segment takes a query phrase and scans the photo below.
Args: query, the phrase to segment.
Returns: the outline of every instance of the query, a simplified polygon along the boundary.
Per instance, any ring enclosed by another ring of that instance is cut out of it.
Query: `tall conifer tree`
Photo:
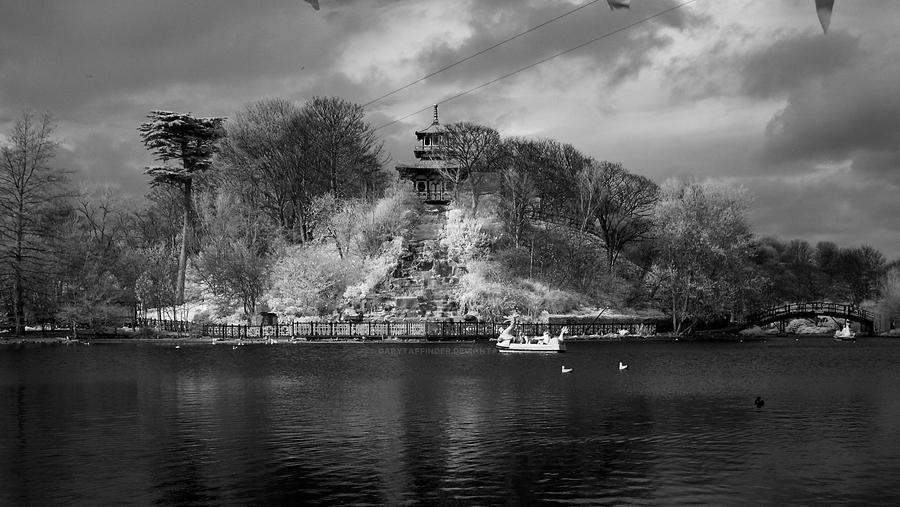
[[[190,114],[165,111],[152,111],[148,116],[151,121],[141,124],[139,130],[142,141],[148,149],[152,151],[163,166],[146,167],[146,173],[151,176],[153,185],[163,184],[174,186],[182,190],[184,212],[178,270],[176,304],[184,303],[184,288],[187,257],[187,240],[192,231],[192,187],[194,176],[210,167],[212,157],[216,149],[216,142],[223,134],[224,117],[195,117]],[[181,166],[167,165],[168,160],[181,160]]]

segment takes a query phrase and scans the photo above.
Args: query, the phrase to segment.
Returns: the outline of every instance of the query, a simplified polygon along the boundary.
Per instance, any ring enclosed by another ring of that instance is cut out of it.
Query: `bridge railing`
[[[811,313],[824,314],[835,314],[864,319],[870,321],[874,321],[877,316],[872,312],[853,304],[845,303],[821,302],[802,302],[800,303],[793,303],[776,306],[746,314],[739,321],[746,323],[758,322],[781,316],[787,316],[793,314]]]

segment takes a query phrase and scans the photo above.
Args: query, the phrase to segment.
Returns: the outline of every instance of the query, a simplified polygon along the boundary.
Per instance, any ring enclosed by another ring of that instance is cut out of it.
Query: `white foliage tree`
[[[653,273],[657,286],[656,296],[661,306],[671,315],[674,331],[679,334],[691,332],[697,323],[725,316],[742,288],[751,239],[751,235],[746,213],[749,200],[745,190],[711,182],[697,183],[685,183],[671,180],[662,185],[660,199],[654,211],[654,231],[659,257]]]

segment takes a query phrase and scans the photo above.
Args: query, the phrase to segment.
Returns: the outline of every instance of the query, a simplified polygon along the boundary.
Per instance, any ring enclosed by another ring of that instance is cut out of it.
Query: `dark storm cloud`
[[[784,37],[775,41],[770,45],[748,55],[742,72],[743,78],[742,89],[747,95],[761,97],[777,97],[804,85],[811,80],[831,74],[848,66],[852,60],[860,56],[859,39],[844,32],[831,33],[827,38],[818,33],[807,32],[793,36]]]
[[[677,100],[724,97],[787,101],[768,122],[763,132],[763,146],[758,155],[759,174],[802,173],[813,169],[816,164],[851,160],[853,169],[865,177],[884,177],[900,183],[900,172],[896,163],[900,156],[900,74],[897,63],[879,48],[878,40],[868,40],[869,48],[861,47],[861,38],[842,31],[833,31],[827,35],[811,30],[800,32],[780,32],[770,43],[746,47],[749,33],[737,27],[724,29],[735,37],[711,43],[703,58],[693,61],[677,60],[669,70],[675,84],[673,89]]]
[[[747,186],[756,197],[753,210],[757,233],[789,238],[802,238],[810,241],[831,240],[847,246],[868,242],[894,258],[900,250],[900,236],[897,231],[900,202],[896,197],[900,179],[900,66],[896,57],[896,37],[882,30],[886,23],[860,18],[887,15],[882,8],[855,12],[856,20],[846,19],[845,29],[835,29],[826,34],[811,28],[799,31],[793,26],[774,29],[769,37],[762,36],[759,30],[745,24],[724,25],[708,31],[699,55],[675,56],[666,70],[671,82],[671,101],[681,104],[720,103],[739,111],[770,104],[756,111],[774,110],[755,130],[742,133],[746,149],[723,148],[706,135],[698,150],[732,156],[734,160],[707,163],[708,167]],[[703,157],[684,153],[682,159],[703,165]],[[687,174],[704,174],[703,170],[692,166]]]
[[[801,160],[818,161],[838,161],[860,157],[866,162],[861,166],[896,179],[899,175],[896,168],[882,167],[875,169],[870,166],[879,161],[886,163],[897,160],[900,148],[900,68],[896,64],[889,66],[875,66],[870,62],[866,62],[796,88],[790,95],[786,106],[766,126],[767,141],[765,149],[765,159],[774,162],[788,162]]]
[[[793,174],[794,184],[776,177],[765,184],[753,183],[759,196],[756,208],[762,229],[786,237],[803,237],[812,241],[829,240],[845,245],[869,243],[892,256],[900,251],[900,238],[896,230],[900,207],[896,194],[900,178],[900,66],[876,47],[863,50],[858,39],[836,31],[823,38],[807,34],[777,41],[769,47],[750,56],[744,69],[742,91],[751,97],[786,97],[786,103],[766,124],[759,168],[755,174]],[[840,168],[830,174],[828,167]]]
[[[870,175],[874,178],[892,186],[894,191],[900,190],[900,150],[895,146],[880,150],[872,150],[860,153],[855,153],[851,167],[855,171]]]
[[[781,32],[770,42],[760,46],[752,44],[752,33],[737,25],[718,29],[723,37],[713,39],[699,58],[675,58],[667,71],[672,80],[672,93],[680,99],[694,99],[724,96],[744,96],[752,98],[774,98],[783,97],[812,80],[830,75],[853,64],[854,60],[864,56],[859,39],[845,32],[833,32],[826,37],[811,30],[803,32]]]
[[[352,85],[341,75],[329,70],[341,49],[341,41],[327,29],[326,23],[307,3],[289,0],[252,4],[240,1],[179,1],[129,2],[94,0],[74,2],[11,2],[0,13],[0,118],[16,118],[22,109],[49,110],[60,122],[57,133],[64,141],[56,164],[75,170],[80,177],[101,181],[117,180],[129,192],[144,193],[146,184],[140,168],[151,162],[151,156],[141,145],[135,129],[150,109],[176,109],[202,115],[231,115],[247,102],[278,94],[303,101],[309,97],[297,92],[306,85],[310,94],[358,93],[359,85]],[[3,132],[10,128],[12,120],[0,123]]]
[[[878,182],[856,182],[851,174],[836,174],[805,185],[795,185],[773,180],[757,180],[748,182],[747,187],[755,197],[753,209],[751,213],[755,231],[760,235],[772,235],[783,239],[802,238],[814,244],[819,241],[834,241],[843,246],[854,246],[869,244],[885,253],[890,259],[900,255],[900,235],[896,234],[897,223],[896,218],[900,213],[900,203],[894,193],[886,192]]]
[[[66,139],[58,150],[54,162],[55,167],[76,171],[71,176],[76,180],[112,184],[120,187],[123,192],[135,195],[143,195],[147,190],[148,177],[144,175],[141,163],[146,152],[140,143],[127,138],[120,138],[100,132],[86,135],[76,140]]]
[[[219,83],[248,76],[286,75],[296,70],[298,55],[303,57],[302,64],[312,69],[332,58],[326,39],[318,51],[308,51],[309,41],[303,41],[305,52],[298,51],[300,39],[288,29],[275,31],[279,18],[287,19],[317,15],[306,4],[288,0],[250,5],[245,2],[199,1],[120,2],[95,0],[86,2],[15,2],[0,15],[0,44],[4,49],[0,60],[0,96],[4,103],[52,109],[59,117],[79,114],[97,116],[96,109],[109,113],[111,100],[174,84]]]

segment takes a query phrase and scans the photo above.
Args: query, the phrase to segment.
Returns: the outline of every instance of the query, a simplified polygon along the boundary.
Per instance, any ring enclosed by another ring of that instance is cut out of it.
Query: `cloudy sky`
[[[823,33],[812,0],[697,0],[645,22],[639,21],[681,4],[682,0],[632,0],[632,9],[611,11],[604,0],[318,0],[319,10],[304,0],[77,0],[0,0],[0,132],[5,133],[24,108],[53,112],[62,144],[55,163],[73,170],[88,184],[115,184],[124,192],[141,197],[147,190],[143,167],[152,163],[135,130],[151,109],[186,111],[205,116],[231,116],[249,102],[279,96],[301,103],[314,96],[338,96],[361,105],[500,41],[584,4],[583,9],[366,107],[371,124],[379,129],[394,164],[412,161],[413,131],[431,123],[430,104],[440,103],[441,122],[471,121],[493,126],[503,135],[555,138],[599,159],[622,162],[629,170],[660,182],[670,177],[720,180],[745,186],[755,197],[752,218],[757,233],[811,241],[832,240],[843,246],[871,244],[893,259],[900,257],[900,6],[896,0],[837,0],[828,34]],[[598,41],[449,101],[450,97],[606,34]]]

